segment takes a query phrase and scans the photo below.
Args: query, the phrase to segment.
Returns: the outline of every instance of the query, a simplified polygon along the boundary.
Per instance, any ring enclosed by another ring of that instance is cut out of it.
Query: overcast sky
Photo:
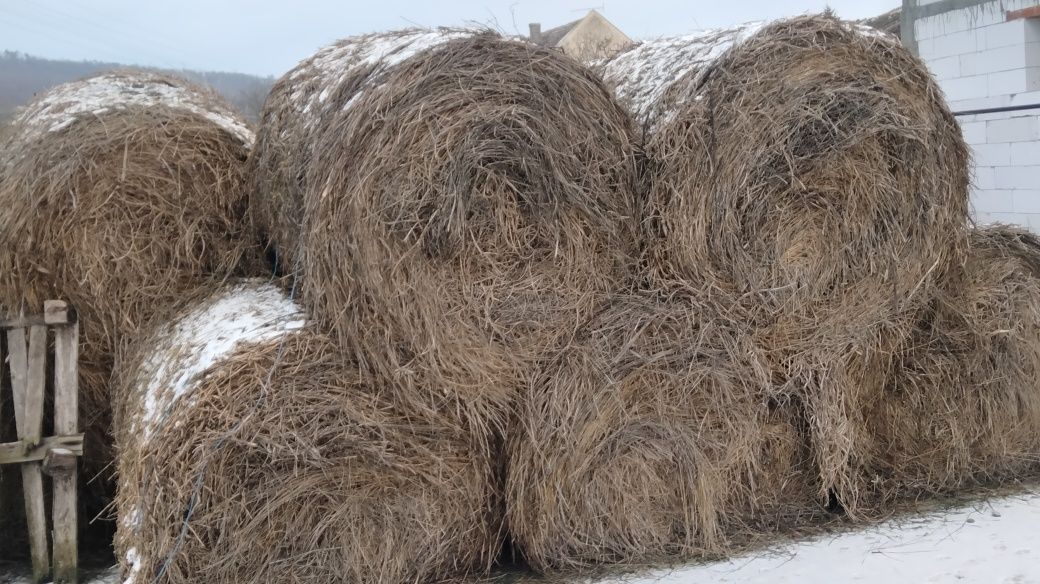
[[[528,22],[540,22],[545,30],[579,18],[591,7],[599,10],[633,39],[647,38],[823,10],[828,5],[845,19],[878,15],[902,4],[900,0],[561,0],[377,0],[355,1],[315,0],[0,0],[0,48],[52,58],[108,61],[173,68],[232,71],[279,76],[327,42],[358,33],[402,27],[475,24],[489,25],[507,34],[526,33]]]

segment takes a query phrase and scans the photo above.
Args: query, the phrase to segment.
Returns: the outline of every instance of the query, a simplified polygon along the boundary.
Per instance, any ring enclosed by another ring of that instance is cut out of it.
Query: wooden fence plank
[[[30,327],[27,367],[27,384],[23,404],[26,423],[22,431],[21,439],[34,446],[42,439],[42,428],[47,374],[46,370],[47,360],[47,352],[48,330],[44,324]]]
[[[77,505],[76,500],[77,468],[73,457],[73,464],[62,467],[62,471],[53,473],[53,497],[52,504],[54,559],[53,577],[55,584],[76,584],[78,555],[77,544]],[[78,323],[74,320],[69,324],[55,328],[55,364],[54,375],[55,433],[68,435],[76,433],[78,428]],[[48,314],[60,313],[67,318],[67,311],[59,310],[57,306],[49,305]]]
[[[43,399],[46,377],[46,327],[37,325],[30,329],[29,354],[26,353],[25,329],[13,329],[8,332],[12,386],[14,395],[16,424],[20,441],[34,447],[39,442],[42,429]],[[42,471],[40,463],[30,462],[21,464],[22,480],[27,524],[29,532],[33,570],[33,582],[42,582],[50,572]]]
[[[13,404],[18,436],[22,437],[23,413],[24,409],[23,400],[24,391],[20,389],[26,385],[27,369],[27,354],[25,328],[12,329],[7,332],[8,348],[8,360],[13,397]]]
[[[58,448],[67,450],[80,457],[83,453],[83,433],[74,435],[49,437],[44,437],[36,447],[30,447],[24,442],[17,442],[0,444],[0,465],[21,463],[35,461],[43,461],[48,451]]]

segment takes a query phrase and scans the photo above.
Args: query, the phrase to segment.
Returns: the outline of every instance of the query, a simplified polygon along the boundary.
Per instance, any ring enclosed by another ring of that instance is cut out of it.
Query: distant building
[[[529,40],[537,45],[559,49],[566,54],[581,61],[590,61],[608,57],[633,43],[631,39],[596,10],[591,10],[584,18],[542,32],[540,23],[531,23]]]
[[[891,34],[897,37],[901,36],[901,30],[902,8],[900,7],[887,12],[878,16],[861,20],[860,23],[867,25],[886,33]]]

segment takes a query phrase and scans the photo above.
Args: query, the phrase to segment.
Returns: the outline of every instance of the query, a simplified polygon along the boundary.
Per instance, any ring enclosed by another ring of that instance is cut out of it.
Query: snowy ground
[[[732,560],[597,580],[586,584],[828,584],[835,583],[912,584],[957,582],[967,584],[1040,584],[1040,493],[1033,493],[992,499],[922,515],[905,517],[870,528],[792,543]],[[84,581],[90,584],[119,584],[115,570]],[[0,573],[0,584],[21,584],[27,582],[24,576]]]

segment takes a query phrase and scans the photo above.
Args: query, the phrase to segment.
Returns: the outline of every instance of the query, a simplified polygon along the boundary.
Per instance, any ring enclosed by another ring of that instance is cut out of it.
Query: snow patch
[[[662,99],[674,84],[685,79],[695,88],[710,70],[727,52],[752,38],[770,23],[763,21],[749,23],[726,29],[712,29],[675,37],[665,37],[643,41],[632,48],[596,65],[609,85],[615,88],[617,96],[641,122],[648,121],[652,127],[666,121],[683,100],[692,97],[676,95],[677,102],[673,104],[662,104]],[[866,25],[844,22],[848,30],[869,38],[892,42],[894,37]]]
[[[596,584],[693,584],[701,582],[724,584],[829,584],[834,582],[872,584],[961,582],[967,584],[1012,583],[1040,583],[1040,500],[1040,494],[1001,498],[935,513],[889,521],[874,527],[786,545],[779,548],[722,561],[633,576],[596,580]]]
[[[138,553],[136,548],[131,548],[126,551],[125,557],[126,565],[129,566],[127,575],[122,584],[135,584],[137,577],[140,573],[142,566],[140,555]]]
[[[165,329],[159,336],[159,342],[152,357],[143,365],[140,381],[143,391],[140,415],[131,425],[131,432],[140,432],[144,440],[148,439],[159,423],[167,417],[179,400],[184,398],[201,379],[208,369],[228,357],[243,344],[261,343],[278,339],[304,326],[306,319],[300,307],[286,296],[283,291],[270,284],[250,281],[222,291]]]
[[[206,103],[205,99],[192,89],[171,84],[162,77],[145,74],[110,73],[59,86],[20,112],[14,123],[20,126],[28,139],[33,139],[45,133],[64,130],[83,114],[99,115],[113,110],[134,107],[167,107],[197,114],[213,122],[234,136],[246,146],[251,146],[254,140],[253,132],[232,112]]]
[[[365,67],[374,67],[373,76],[421,52],[452,40],[472,35],[475,31],[461,30],[433,30],[412,29],[385,33],[368,34],[343,40],[321,49],[309,59],[300,63],[294,71],[289,74],[289,79],[296,82],[290,93],[290,101],[303,116],[304,124],[309,127],[316,125],[323,107],[331,92],[351,74]],[[363,91],[363,86],[343,107],[344,111],[352,105]]]
[[[600,64],[605,81],[615,88],[619,98],[639,120],[649,119],[654,113],[654,109],[671,86],[689,74],[695,75],[694,83],[698,82],[711,66],[729,50],[750,38],[765,26],[764,22],[755,22],[728,29],[713,29],[675,37],[666,37],[643,41],[631,49]]]

